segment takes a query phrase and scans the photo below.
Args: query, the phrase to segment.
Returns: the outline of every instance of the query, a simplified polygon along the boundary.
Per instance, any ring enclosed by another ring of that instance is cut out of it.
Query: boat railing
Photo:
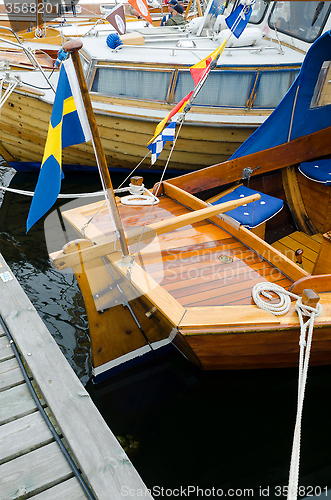
[[[0,37],[0,42],[3,42],[15,48],[23,51],[33,66],[35,70],[39,70],[49,85],[51,89],[55,92],[55,88],[33,53],[29,48],[24,45],[17,35],[10,27],[0,26],[0,31],[5,30],[9,31],[17,40],[17,42],[11,40],[7,38]]]
[[[149,45],[148,43],[149,39],[145,39],[145,45],[128,45],[130,51],[137,50],[159,50],[186,51],[190,48],[196,52],[208,52],[208,48],[207,50],[206,47],[196,47],[193,43],[195,43],[195,40],[199,40],[199,37],[187,39],[191,42],[192,41],[192,47],[173,45],[165,46],[167,45],[157,46]],[[224,52],[230,54],[233,50],[234,52],[245,51],[249,51],[250,53],[257,52],[272,51],[270,50],[276,51],[281,54],[283,53],[278,46],[271,46],[257,46],[235,47],[225,47]],[[178,41],[178,37],[172,39],[168,38],[163,40],[169,42],[173,41]],[[121,45],[112,50],[116,52],[123,49],[123,45]],[[149,40],[154,42],[158,41],[162,42],[162,39],[156,40],[151,40]],[[182,40],[185,41],[186,40],[183,36]],[[212,40],[212,37],[209,38]]]

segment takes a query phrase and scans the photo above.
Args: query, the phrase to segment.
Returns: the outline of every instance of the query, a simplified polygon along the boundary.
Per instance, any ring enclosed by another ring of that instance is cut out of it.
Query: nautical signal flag
[[[225,20],[228,27],[238,39],[245,28],[251,16],[252,12],[252,6],[255,2],[255,0],[247,0],[246,4],[242,4],[237,7]]]
[[[143,17],[152,25],[152,21],[146,0],[128,0],[129,4]]]
[[[167,141],[174,141],[176,121],[172,121],[156,138],[154,141],[147,146],[151,153],[151,165],[153,165],[162,151],[164,146]]]
[[[190,71],[195,84],[195,89],[199,83],[203,81],[204,77],[208,74],[211,68],[211,63],[217,60],[218,58],[224,50],[227,39],[220,46],[207,57],[199,62],[195,65],[190,68]],[[162,131],[168,121],[177,113],[182,112],[195,90],[194,89],[175,106],[171,111],[157,126],[155,130],[153,138],[149,142],[150,145],[155,139]]]
[[[115,28],[120,35],[124,35],[126,32],[126,22],[124,8],[123,4],[119,4],[121,5],[118,5],[110,11],[110,13],[106,16],[106,20]]]
[[[161,133],[165,126],[168,121],[176,114],[182,112],[185,107],[185,106],[189,101],[193,93],[193,91],[191,91],[188,95],[183,98],[170,112],[156,127],[153,138],[149,142],[148,144],[151,144],[157,136]]]
[[[212,62],[216,60],[221,55],[224,50],[227,39],[220,46],[207,57],[202,60],[190,68],[190,72],[196,86],[203,80],[204,76],[208,74],[210,70],[210,66]]]
[[[48,131],[44,153],[38,180],[30,208],[26,225],[27,231],[53,206],[60,192],[63,175],[62,168],[62,149],[74,145],[84,143],[91,139],[91,133],[81,95],[74,67],[71,58],[62,63]]]

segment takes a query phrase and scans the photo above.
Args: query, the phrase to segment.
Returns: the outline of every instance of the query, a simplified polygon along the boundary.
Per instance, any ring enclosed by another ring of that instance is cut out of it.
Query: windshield
[[[276,2],[272,10],[269,20],[269,27],[304,41],[309,42],[313,42],[321,33],[323,29],[330,12],[330,8],[331,2],[305,1],[297,1],[291,2],[286,1],[282,2]]]
[[[249,22],[255,24],[256,24],[260,23],[263,18],[265,13],[268,8],[268,4],[265,3],[264,0],[256,0],[255,4],[253,6],[252,13]]]
[[[263,0],[256,0],[256,1],[252,8],[252,13],[249,20],[249,23],[257,24],[261,22],[267,9],[269,4],[267,3]],[[239,0],[229,0],[229,1],[223,13],[226,17],[227,16],[232,12],[236,9],[235,8],[239,5]]]

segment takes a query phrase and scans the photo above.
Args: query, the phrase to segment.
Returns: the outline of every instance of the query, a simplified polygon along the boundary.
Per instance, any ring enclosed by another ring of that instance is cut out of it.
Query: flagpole
[[[115,224],[115,229],[118,233],[123,256],[125,257],[129,256],[129,253],[126,238],[118,210],[111,180],[109,173],[105,155],[103,149],[92,106],[84,75],[79,55],[79,50],[83,47],[83,43],[79,38],[65,43],[63,46],[63,50],[71,54],[77,77],[88,120],[90,126],[95,153],[100,173],[110,207],[112,216]]]

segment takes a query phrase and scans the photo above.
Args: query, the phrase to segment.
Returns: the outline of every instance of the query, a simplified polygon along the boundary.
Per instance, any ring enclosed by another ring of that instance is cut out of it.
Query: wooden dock
[[[0,464],[0,500],[7,500],[31,498],[35,500],[79,500],[89,498],[97,500],[115,500],[127,497],[152,499],[139,475],[93,403],[89,395],[71,368],[51,335],[0,254]],[[43,407],[54,426],[60,439],[54,437],[54,430],[43,418]],[[39,409],[29,389],[30,379],[41,404]],[[29,373],[27,382],[19,365],[21,359]],[[15,358],[15,345],[19,351],[20,359]],[[61,451],[62,441],[65,449]]]

